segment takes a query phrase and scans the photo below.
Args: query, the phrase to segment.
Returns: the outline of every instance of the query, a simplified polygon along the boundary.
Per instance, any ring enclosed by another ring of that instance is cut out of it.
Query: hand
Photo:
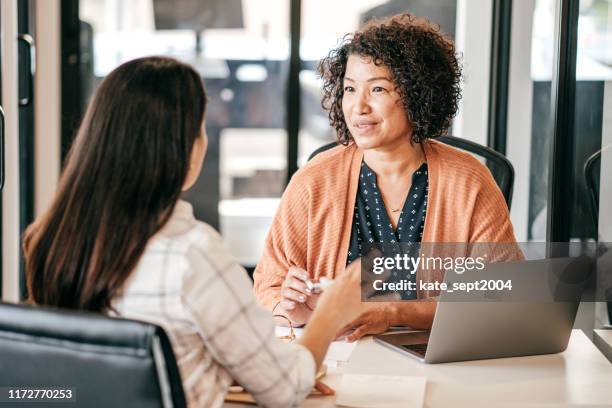
[[[361,290],[361,259],[358,259],[348,265],[344,272],[335,277],[334,281],[324,289],[318,303],[317,309],[317,313],[324,313],[333,319],[339,325],[336,327],[342,327],[356,318],[362,313]]]
[[[303,325],[308,321],[316,304],[320,294],[313,294],[307,287],[305,282],[310,279],[308,273],[303,269],[296,267],[291,267],[288,272],[281,286],[280,294],[281,298],[279,305],[284,310],[284,314],[294,325]]]
[[[314,387],[321,395],[326,396],[330,396],[335,394],[335,391],[330,387],[324,383],[319,380],[316,380],[315,383]]]
[[[334,280],[324,288],[317,305],[310,318],[309,322],[302,335],[297,341],[310,351],[317,367],[322,363],[330,343],[339,329],[357,317],[361,314],[361,261],[357,260],[347,267],[344,273],[337,274]]]
[[[357,318],[342,328],[339,332],[338,337],[345,335],[354,329],[354,331],[346,336],[346,341],[353,342],[368,334],[377,334],[386,331],[391,325],[391,321],[390,312],[384,303],[370,303],[367,307],[366,311]]]

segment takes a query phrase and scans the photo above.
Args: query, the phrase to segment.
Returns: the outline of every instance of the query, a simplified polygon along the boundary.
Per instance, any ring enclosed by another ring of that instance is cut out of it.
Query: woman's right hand
[[[343,327],[360,316],[364,308],[361,303],[361,260],[359,259],[349,265],[343,273],[339,273],[331,284],[325,286],[318,300],[317,307],[309,318],[309,322],[302,335],[297,342],[312,352],[316,367],[320,367],[329,345],[335,338],[338,331]]]
[[[314,294],[307,288],[306,283],[310,278],[306,271],[297,267],[291,267],[288,272],[281,286],[280,294],[281,296],[280,305],[284,310],[283,314],[290,320],[292,324],[299,326],[304,325],[309,319],[318,301],[319,294]]]
[[[349,323],[361,315],[363,309],[361,299],[361,259],[359,258],[346,267],[344,273],[336,277],[331,285],[325,287],[318,301],[317,312],[324,313],[329,316],[333,316],[337,323],[342,326]]]

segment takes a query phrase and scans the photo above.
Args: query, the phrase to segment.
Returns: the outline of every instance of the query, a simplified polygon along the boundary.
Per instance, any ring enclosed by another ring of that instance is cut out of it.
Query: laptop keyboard
[[[426,353],[427,348],[427,344],[413,344],[411,345],[402,345],[402,347],[406,349],[416,353],[424,357]]]

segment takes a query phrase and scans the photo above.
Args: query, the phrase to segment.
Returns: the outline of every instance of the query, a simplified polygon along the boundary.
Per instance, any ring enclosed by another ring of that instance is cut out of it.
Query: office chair
[[[444,136],[434,139],[436,140],[465,151],[471,153],[484,159],[504,197],[509,210],[510,209],[512,200],[514,176],[514,170],[510,161],[502,154],[490,148],[471,141],[451,136]],[[337,142],[332,142],[317,149],[309,156],[308,160],[310,160],[318,154],[333,147],[337,146]]]
[[[583,169],[584,176],[586,185],[589,192],[589,198],[591,209],[593,224],[596,231],[598,226],[599,200],[599,187],[601,159],[601,150],[598,150],[586,160]]]
[[[107,317],[98,314],[57,309],[0,303],[0,385],[4,387],[73,389],[77,401],[62,403],[58,400],[48,404],[57,407],[127,407],[138,408],[161,407],[185,408],[186,404],[179,372],[168,338],[160,327],[148,323]],[[31,406],[25,402],[16,405]],[[32,406],[44,406],[39,403]]]

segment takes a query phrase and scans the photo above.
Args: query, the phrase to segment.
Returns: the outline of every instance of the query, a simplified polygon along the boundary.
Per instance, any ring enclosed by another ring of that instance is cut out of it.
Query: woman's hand
[[[295,325],[303,325],[308,321],[312,312],[316,305],[319,295],[313,293],[307,288],[306,283],[310,278],[306,271],[297,267],[291,267],[288,272],[281,286],[280,294],[281,294],[280,306],[284,309],[284,315]]]
[[[403,326],[420,330],[427,330],[431,329],[436,308],[437,302],[432,299],[426,299],[428,300],[404,302],[373,302],[364,304],[363,313],[357,318],[348,324],[338,332],[338,337],[348,334],[345,340],[352,342],[368,334],[376,334],[384,332],[391,326]],[[354,329],[353,333],[347,333]]]
[[[338,333],[338,337],[346,335],[346,341],[353,342],[368,334],[378,334],[386,331],[391,325],[390,312],[384,304],[371,303],[366,307],[366,311],[354,320],[342,328]],[[353,328],[354,330],[352,333],[348,334]]]
[[[316,309],[312,314],[310,320],[298,342],[311,351],[316,366],[319,367],[327,351],[329,345],[340,328],[357,318],[362,313],[361,300],[361,261],[357,260],[348,266],[344,272],[338,276],[325,288],[320,296]]]
[[[361,299],[361,259],[359,258],[347,266],[344,272],[335,278],[333,282],[324,289],[318,302],[317,313],[324,313],[331,316],[338,321],[338,327],[342,327],[361,315],[363,309]]]

